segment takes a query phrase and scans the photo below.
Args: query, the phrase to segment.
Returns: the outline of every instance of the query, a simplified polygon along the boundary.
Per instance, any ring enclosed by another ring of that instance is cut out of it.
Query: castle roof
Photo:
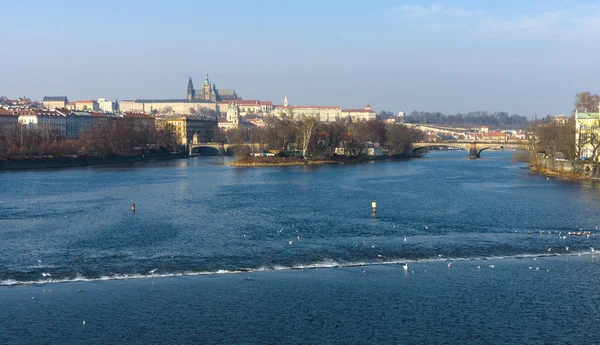
[[[196,100],[180,99],[137,99],[133,101],[135,102],[133,103],[213,103],[210,101],[204,100],[200,100],[194,99]]]
[[[234,89],[219,89],[217,90],[220,96],[225,96],[225,95],[229,96],[233,96],[237,94],[236,93]]]

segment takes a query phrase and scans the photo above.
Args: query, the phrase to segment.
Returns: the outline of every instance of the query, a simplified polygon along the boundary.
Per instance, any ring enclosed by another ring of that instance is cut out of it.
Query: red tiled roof
[[[77,103],[75,102],[68,102],[65,104],[70,105],[74,105]]]
[[[3,108],[0,108],[0,116],[14,116],[14,112]]]
[[[344,109],[341,111],[348,112],[357,112],[370,113],[374,113],[374,111],[365,109]]]
[[[94,100],[79,100],[77,101],[73,103],[92,103],[97,101]]]
[[[278,108],[289,109],[301,109],[306,108],[325,109],[340,109],[340,107],[338,106],[288,106],[279,105],[275,106]]]

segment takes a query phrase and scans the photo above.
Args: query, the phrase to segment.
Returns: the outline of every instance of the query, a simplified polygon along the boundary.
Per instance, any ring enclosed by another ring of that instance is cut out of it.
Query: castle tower
[[[187,99],[191,101],[192,100],[194,99],[194,91],[192,79],[190,76],[189,78],[187,90]]]
[[[203,99],[207,101],[213,100],[212,99],[212,91],[209,79],[208,73],[206,73],[205,79],[203,87]]]
[[[288,100],[287,96],[284,96],[284,104],[283,105],[287,107],[288,105]]]

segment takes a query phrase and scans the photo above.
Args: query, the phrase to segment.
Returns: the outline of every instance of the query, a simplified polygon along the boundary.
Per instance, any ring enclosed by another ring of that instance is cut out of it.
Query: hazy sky
[[[585,90],[600,93],[600,4],[596,1],[511,0],[485,1],[355,1],[349,0],[257,1],[196,1],[192,0],[146,1],[65,1],[1,0],[0,93],[11,97],[24,96],[40,99],[45,95],[67,95],[70,100],[104,97],[113,99],[156,98],[185,98],[188,76],[194,77],[196,88],[200,88],[206,71],[219,88],[233,88],[245,99],[271,100],[279,105],[287,94],[291,104],[340,105],[344,107],[362,107],[369,102],[375,110],[406,111],[418,110],[451,113],[476,110],[503,111],[529,116],[571,112],[575,93]]]

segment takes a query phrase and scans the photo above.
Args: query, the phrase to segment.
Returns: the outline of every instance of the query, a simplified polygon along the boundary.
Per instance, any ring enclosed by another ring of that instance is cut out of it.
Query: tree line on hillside
[[[529,121],[526,117],[515,114],[511,115],[505,112],[497,112],[489,113],[486,111],[476,111],[465,114],[460,113],[452,115],[447,115],[440,112],[432,112],[414,111],[405,117],[405,122],[413,124],[421,124],[442,125],[454,127],[463,127],[467,128],[477,126],[485,126],[493,128],[510,129],[524,129],[528,126]],[[384,112],[386,116],[388,112]]]
[[[423,132],[400,124],[387,124],[379,119],[366,122],[337,122],[331,123],[321,122],[311,116],[304,116],[297,121],[291,116],[284,115],[280,118],[270,117],[264,118],[266,127],[242,128],[231,130],[226,134],[226,139],[232,144],[255,143],[260,144],[260,150],[281,150],[286,151],[299,150],[304,157],[312,156],[319,157],[331,157],[335,155],[338,148],[344,148],[345,152],[354,156],[359,155],[366,148],[374,142],[389,150],[392,155],[405,155],[409,153],[411,143],[423,140]]]
[[[153,151],[172,151],[177,147],[176,138],[172,126],[168,125],[159,128],[143,124],[131,118],[94,121],[89,129],[81,131],[77,139],[68,140],[47,127],[28,128],[19,124],[15,125],[13,129],[5,133],[0,133],[0,159],[20,159],[36,157],[87,156],[94,156],[133,155]]]

